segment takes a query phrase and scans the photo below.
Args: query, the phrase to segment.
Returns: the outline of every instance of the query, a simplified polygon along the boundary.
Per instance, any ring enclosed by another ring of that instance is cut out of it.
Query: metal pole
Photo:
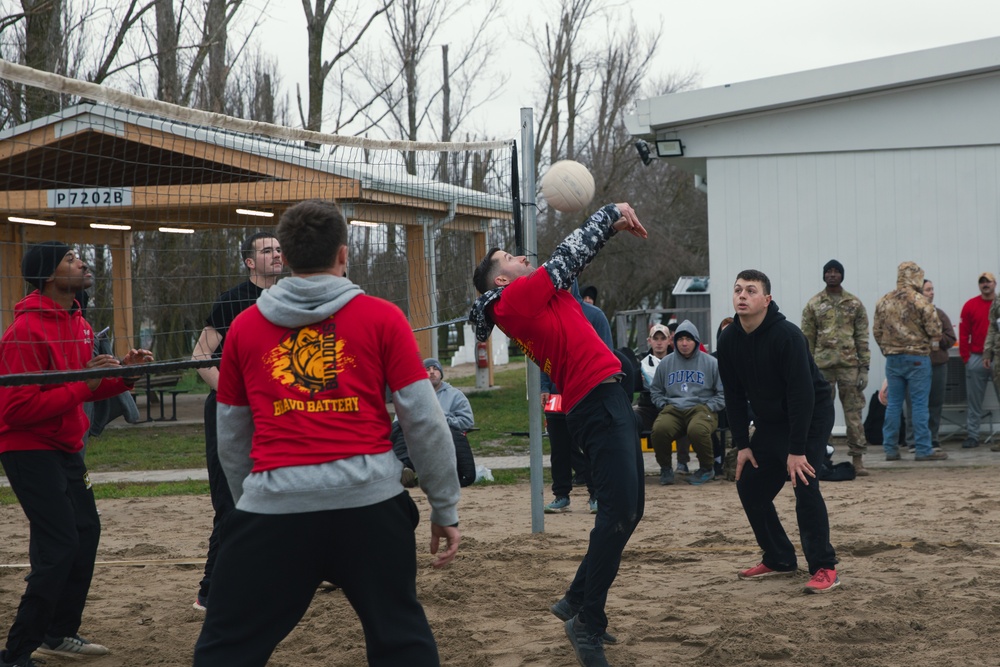
[[[527,362],[527,389],[529,424],[530,480],[531,500],[532,533],[544,532],[544,496],[542,434],[542,413],[540,385],[540,372],[536,363]],[[521,116],[522,166],[521,172],[525,252],[537,266],[537,240],[535,199],[536,187],[534,164],[535,151],[533,121],[533,109],[523,107],[520,112]]]

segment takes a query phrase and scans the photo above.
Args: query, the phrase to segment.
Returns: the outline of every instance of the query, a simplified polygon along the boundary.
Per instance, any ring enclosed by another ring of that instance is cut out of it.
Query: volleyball
[[[581,210],[589,204],[594,197],[595,189],[594,178],[586,167],[580,163],[572,160],[562,160],[553,164],[547,171],[541,181],[541,191],[549,206],[561,212],[576,212]]]

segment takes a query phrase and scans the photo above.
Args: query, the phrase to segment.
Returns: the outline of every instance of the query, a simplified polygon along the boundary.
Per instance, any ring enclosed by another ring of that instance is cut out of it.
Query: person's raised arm
[[[569,289],[573,281],[593,259],[608,240],[619,231],[626,231],[640,238],[646,238],[648,234],[640,222],[633,208],[627,203],[607,204],[593,214],[556,247],[548,261],[543,264],[551,279],[557,289]]]

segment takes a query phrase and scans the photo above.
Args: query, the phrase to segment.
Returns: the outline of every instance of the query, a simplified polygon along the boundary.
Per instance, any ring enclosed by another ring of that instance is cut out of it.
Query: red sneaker
[[[743,570],[738,573],[738,578],[742,580],[761,579],[768,577],[781,576],[790,576],[795,574],[795,570],[783,571],[774,570],[762,563],[748,569]]]
[[[812,577],[803,590],[807,593],[827,593],[840,585],[839,577],[834,569],[820,568]]]

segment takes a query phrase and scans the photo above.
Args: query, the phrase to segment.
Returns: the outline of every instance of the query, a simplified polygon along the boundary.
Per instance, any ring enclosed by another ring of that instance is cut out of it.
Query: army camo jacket
[[[985,340],[983,356],[985,360],[989,360],[991,364],[995,364],[1000,358],[1000,321],[1000,299],[994,299],[989,311],[989,323],[987,336]],[[994,365],[993,370],[995,376],[998,372],[998,370]]]
[[[929,355],[931,350],[931,340],[942,335],[942,327],[934,306],[922,293],[924,271],[913,262],[903,262],[898,267],[897,289],[881,297],[876,304],[874,315],[873,334],[884,356],[901,354],[921,356]]]
[[[806,338],[810,351],[819,369],[870,367],[870,354],[868,340],[868,317],[864,306],[858,298],[845,290],[834,296],[824,290],[809,300],[802,313],[801,329]]]

